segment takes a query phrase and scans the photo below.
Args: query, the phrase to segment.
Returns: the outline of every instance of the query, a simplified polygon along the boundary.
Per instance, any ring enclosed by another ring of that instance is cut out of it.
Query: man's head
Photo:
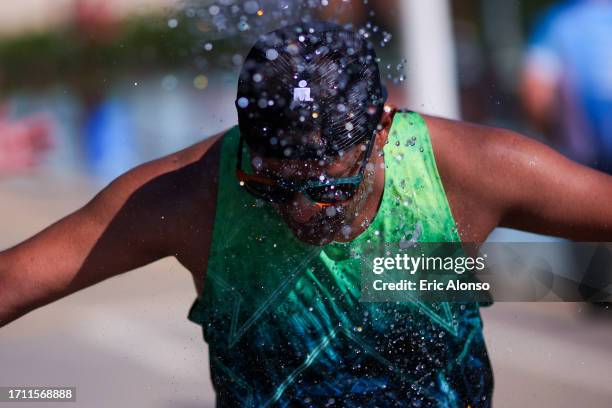
[[[297,235],[310,242],[319,241],[316,237],[336,233],[349,219],[349,212],[362,201],[357,193],[365,175],[366,161],[381,120],[386,94],[381,82],[375,53],[371,44],[358,34],[332,23],[307,23],[287,27],[262,36],[246,58],[240,77],[236,102],[240,131],[251,152],[251,163],[256,173],[282,184],[287,180],[297,194],[277,205],[278,210]],[[338,196],[329,200],[323,200],[322,189]],[[304,181],[310,186],[317,184],[318,179],[322,184],[318,188],[304,188]]]

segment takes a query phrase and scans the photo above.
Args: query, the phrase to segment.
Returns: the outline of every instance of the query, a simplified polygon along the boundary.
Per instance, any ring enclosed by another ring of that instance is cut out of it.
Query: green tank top
[[[404,302],[384,303],[360,303],[361,271],[356,255],[364,245],[383,242],[396,243],[406,239],[421,242],[460,242],[459,237],[437,169],[427,127],[422,117],[415,112],[398,112],[394,118],[384,153],[386,167],[384,192],[378,213],[366,231],[349,243],[334,243],[321,247],[310,246],[298,240],[269,205],[243,191],[235,177],[236,155],[239,136],[238,126],[233,128],[223,137],[219,176],[219,185],[213,236],[203,290],[189,312],[189,319],[203,326],[203,335],[209,346],[211,378],[217,395],[217,405],[224,407],[370,406],[477,407],[490,405],[492,389],[492,376],[482,333],[478,304]]]

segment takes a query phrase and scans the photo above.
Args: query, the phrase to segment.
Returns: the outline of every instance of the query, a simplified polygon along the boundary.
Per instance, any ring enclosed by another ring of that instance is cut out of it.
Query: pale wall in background
[[[36,31],[59,25],[64,24],[72,18],[76,0],[3,0],[0,4],[0,35],[6,35],[17,34],[29,31]],[[93,2],[99,1],[119,16],[130,14],[143,14],[162,11],[176,6],[178,0],[89,0]]]

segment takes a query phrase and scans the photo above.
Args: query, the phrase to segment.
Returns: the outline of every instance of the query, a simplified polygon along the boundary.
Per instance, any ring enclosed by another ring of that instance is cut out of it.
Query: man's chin
[[[319,225],[315,227],[297,224],[290,224],[290,228],[295,236],[302,242],[315,246],[323,246],[332,242],[337,232],[337,229],[328,224],[323,226]]]

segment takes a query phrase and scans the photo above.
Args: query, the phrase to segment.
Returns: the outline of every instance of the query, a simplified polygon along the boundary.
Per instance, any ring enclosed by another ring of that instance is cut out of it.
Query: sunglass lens
[[[244,184],[245,189],[251,194],[256,197],[260,198],[264,200],[276,203],[284,203],[290,201],[294,194],[292,191],[277,186],[260,183],[253,181],[246,181]]]
[[[312,200],[322,203],[337,203],[346,201],[353,197],[357,189],[357,185],[353,184],[340,184],[338,185],[328,186],[312,187],[306,190],[306,192]]]

